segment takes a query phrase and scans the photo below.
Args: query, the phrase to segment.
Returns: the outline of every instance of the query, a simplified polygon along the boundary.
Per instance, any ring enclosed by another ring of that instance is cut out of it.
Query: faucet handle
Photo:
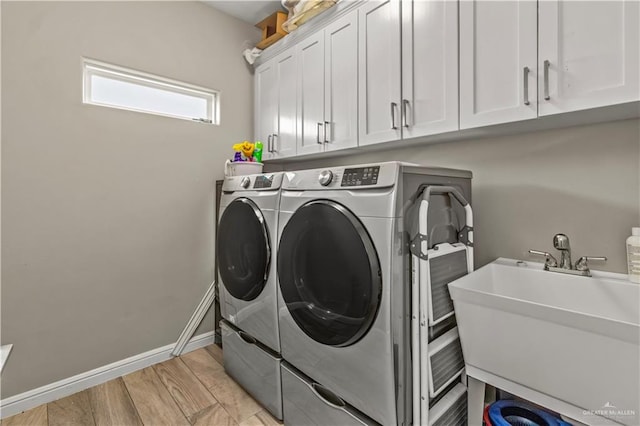
[[[607,261],[607,257],[595,256],[581,256],[575,265],[575,269],[579,271],[587,271],[589,270],[588,263],[590,261]]]
[[[557,267],[557,261],[550,253],[542,251],[534,250],[528,250],[529,253],[535,255],[544,256],[545,258],[545,267]]]

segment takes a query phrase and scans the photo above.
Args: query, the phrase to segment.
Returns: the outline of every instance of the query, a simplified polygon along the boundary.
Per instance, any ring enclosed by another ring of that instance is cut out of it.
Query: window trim
[[[83,104],[95,105],[162,116],[216,125],[220,125],[220,92],[218,91],[140,71],[135,70],[87,58],[82,58],[83,87],[82,92]],[[97,76],[128,83],[132,83],[142,86],[167,90],[177,93],[204,99],[207,106],[206,117],[189,117],[106,103],[98,102],[91,99],[91,76]]]

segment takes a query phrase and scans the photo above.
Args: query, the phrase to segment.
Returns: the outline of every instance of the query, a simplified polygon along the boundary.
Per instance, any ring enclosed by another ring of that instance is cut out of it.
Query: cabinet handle
[[[276,138],[278,138],[278,136],[277,134],[273,134],[272,143],[272,151],[270,152],[274,153],[278,152],[276,148]]]
[[[393,130],[397,130],[397,127],[395,123],[395,112],[397,105],[397,103],[393,102],[391,102],[391,129]]]
[[[403,109],[402,113],[403,121],[403,127],[407,128],[409,127],[408,118],[408,111],[410,104],[410,103],[407,99],[403,99]]]
[[[317,139],[317,144],[321,144],[323,143],[320,139],[320,129],[323,125],[323,123],[319,122],[317,124],[317,136],[316,141]]]
[[[267,152],[272,152],[271,149],[271,144],[272,136],[273,135],[269,134],[267,140]]]
[[[550,61],[545,59],[544,64],[544,99],[546,100],[550,100],[549,89],[549,73]]]
[[[530,105],[529,96],[528,81],[529,71],[530,71],[529,67],[524,67],[523,72],[524,86],[523,84],[524,90],[524,105]]]
[[[330,138],[327,137],[328,133],[328,125],[331,124],[327,121],[324,121],[324,143],[328,143],[330,142]]]

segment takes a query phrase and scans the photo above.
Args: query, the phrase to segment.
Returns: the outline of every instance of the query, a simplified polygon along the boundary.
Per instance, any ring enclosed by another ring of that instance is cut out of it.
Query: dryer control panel
[[[288,190],[339,190],[350,191],[385,188],[395,186],[398,180],[398,172],[403,163],[395,162],[381,162],[383,163],[363,164],[354,165],[343,167],[335,167],[284,172],[285,177],[282,188]]]
[[[345,187],[369,185],[377,185],[380,170],[380,166],[368,166],[370,167],[346,168],[344,171],[341,183],[341,187]]]

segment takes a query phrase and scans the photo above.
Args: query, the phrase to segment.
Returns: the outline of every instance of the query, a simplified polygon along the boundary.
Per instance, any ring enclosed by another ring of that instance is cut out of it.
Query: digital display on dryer
[[[256,177],[253,188],[255,189],[270,188],[272,185],[274,177],[274,175],[269,176],[263,175]]]
[[[380,167],[378,166],[370,166],[372,167],[360,168],[353,168],[345,169],[342,179],[341,184],[342,187],[373,185],[377,184]]]

